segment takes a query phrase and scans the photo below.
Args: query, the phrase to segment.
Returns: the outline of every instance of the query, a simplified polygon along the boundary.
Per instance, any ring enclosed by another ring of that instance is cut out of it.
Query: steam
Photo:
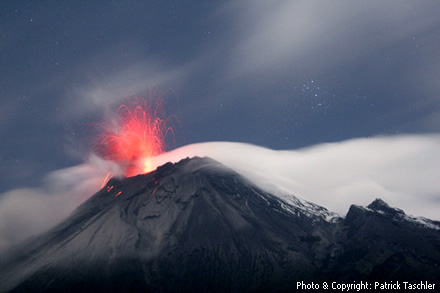
[[[239,172],[262,188],[272,192],[293,194],[320,205],[344,216],[351,204],[367,205],[376,198],[382,198],[391,205],[404,209],[409,214],[440,220],[438,212],[440,205],[440,182],[437,177],[440,172],[440,135],[402,135],[400,136],[356,139],[334,143],[322,144],[298,150],[284,151],[277,151],[249,144],[226,142],[210,142],[189,145],[153,158],[152,163],[154,168],[169,161],[176,162],[186,157],[199,156],[209,156]],[[103,179],[110,169],[114,175],[119,173],[118,166],[93,156],[85,164],[49,173],[40,188],[24,188],[12,190],[0,195],[0,250],[7,248],[23,240],[31,235],[42,233],[65,218],[80,204],[100,189]]]

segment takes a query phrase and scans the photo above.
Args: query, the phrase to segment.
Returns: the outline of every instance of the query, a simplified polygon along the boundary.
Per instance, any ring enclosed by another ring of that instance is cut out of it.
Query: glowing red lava
[[[127,177],[152,171],[151,158],[160,154],[165,150],[165,140],[167,136],[171,134],[174,139],[174,131],[172,127],[168,125],[169,120],[176,116],[170,116],[166,118],[161,118],[163,112],[163,98],[160,96],[154,98],[155,102],[151,102],[152,98],[152,94],[150,91],[150,104],[144,99],[133,97],[128,105],[121,105],[116,112],[116,123],[111,127],[102,126],[103,132],[95,147],[97,154],[103,158],[115,162],[123,168]]]

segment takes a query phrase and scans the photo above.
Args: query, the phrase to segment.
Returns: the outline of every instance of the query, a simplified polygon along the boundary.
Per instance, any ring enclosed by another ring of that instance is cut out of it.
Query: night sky
[[[162,91],[171,89],[165,97],[164,106],[168,114],[175,114],[180,122],[176,127],[176,143],[173,148],[204,141],[221,141],[244,142],[278,150],[292,150],[326,142],[337,142],[353,138],[438,133],[440,129],[440,1],[252,1],[1,1],[0,9],[0,192],[24,186],[38,186],[48,172],[82,163],[90,152],[91,125],[101,122],[105,115],[131,95],[148,96],[149,90]]]

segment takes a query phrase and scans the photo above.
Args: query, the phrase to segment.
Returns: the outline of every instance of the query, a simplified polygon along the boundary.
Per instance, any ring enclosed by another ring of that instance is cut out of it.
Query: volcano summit
[[[288,200],[263,191],[234,171],[209,158],[194,157],[174,164],[168,163],[150,173],[122,179],[112,178],[106,186],[74,211],[67,219],[46,233],[31,239],[10,251],[0,259],[0,292],[72,292],[225,291],[267,291],[296,289],[297,282],[400,281],[414,282],[427,281],[434,282],[440,280],[440,223],[408,216],[401,210],[389,207],[384,201],[376,200],[367,207],[352,206],[344,219],[324,208],[291,195]]]

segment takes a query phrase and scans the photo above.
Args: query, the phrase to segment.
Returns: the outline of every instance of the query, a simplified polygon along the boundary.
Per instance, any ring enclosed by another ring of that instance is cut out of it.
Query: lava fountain
[[[103,130],[95,146],[95,150],[98,155],[103,158],[114,162],[124,169],[127,177],[152,171],[151,158],[165,151],[166,145],[165,140],[170,134],[174,140],[174,129],[169,125],[170,120],[176,117],[174,115],[163,118],[164,114],[163,105],[163,94],[153,97],[151,90],[149,102],[145,99],[137,97],[130,98],[128,103],[119,106],[115,114],[110,127],[105,125],[99,125]]]

